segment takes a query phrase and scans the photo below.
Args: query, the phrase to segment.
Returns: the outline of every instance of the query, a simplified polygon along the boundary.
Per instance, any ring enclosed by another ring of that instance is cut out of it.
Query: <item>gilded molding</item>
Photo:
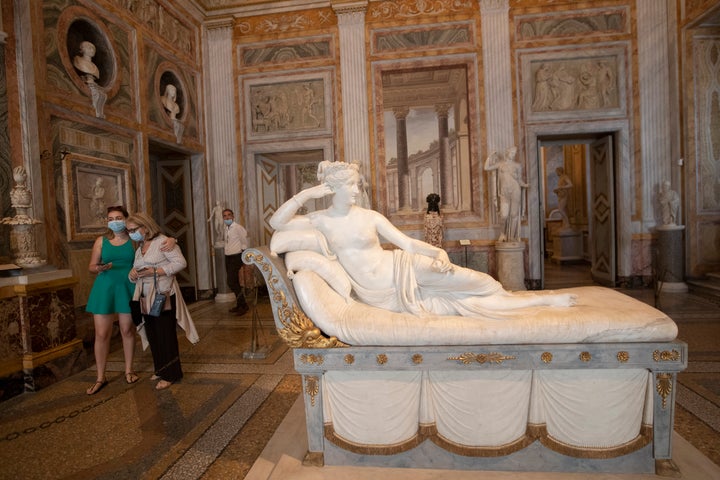
[[[426,440],[430,440],[441,448],[449,452],[469,457],[496,457],[505,456],[521,450],[538,440],[549,449],[575,458],[602,459],[614,458],[634,452],[646,446],[651,442],[653,433],[652,426],[642,424],[638,436],[624,444],[609,448],[589,447],[580,447],[569,445],[552,438],[548,433],[546,424],[528,424],[525,435],[508,444],[496,446],[480,446],[464,445],[453,442],[441,436],[438,432],[436,424],[427,424],[419,425],[416,435],[403,442],[391,445],[359,444],[347,440],[336,434],[332,423],[324,424],[324,435],[326,439],[342,449],[358,454],[375,455],[391,455],[404,452],[416,447]]]
[[[316,364],[321,366],[324,362],[324,358],[322,355],[310,354],[301,354],[300,359],[303,363],[312,365]]]
[[[592,358],[591,354],[589,352],[585,351],[584,351],[580,353],[579,358],[581,361],[585,362],[589,362]]]
[[[311,400],[311,406],[315,406],[316,395],[317,396],[319,392],[319,376],[309,376],[305,378],[305,393],[310,396]]]
[[[662,400],[662,408],[665,409],[667,405],[667,397],[671,394],[673,390],[672,379],[672,374],[668,373],[658,373],[656,377],[657,378],[656,389],[657,393],[661,396]]]
[[[344,360],[346,364],[351,365],[355,362],[355,358],[354,355],[350,354],[346,354],[344,357]]]
[[[666,361],[677,361],[680,359],[680,355],[678,351],[674,349],[670,351],[663,351],[655,350],[653,353],[653,360],[657,362]]]
[[[277,309],[275,316],[276,320],[276,328],[280,337],[292,348],[325,348],[344,347],[349,346],[335,337],[326,337],[304,313],[296,304],[290,306],[284,291],[278,287],[280,280],[274,272],[272,266],[262,254],[256,254],[250,251],[245,253],[243,257],[256,264],[265,277],[272,303]],[[277,322],[283,327],[278,328]]]
[[[629,353],[626,351],[619,351],[616,356],[617,360],[622,363],[626,363],[629,359]]]
[[[376,358],[377,364],[381,365],[385,365],[387,363],[388,359],[387,355],[385,354],[378,354]]]
[[[488,363],[500,364],[507,360],[512,360],[516,359],[516,356],[508,356],[495,352],[476,354],[470,353],[468,352],[456,357],[448,357],[448,360],[455,360],[466,365],[472,363],[473,361],[481,364]]]
[[[421,364],[423,361],[423,355],[421,354],[414,354],[412,357],[412,362],[417,365],[417,364]]]
[[[542,362],[547,364],[552,362],[553,358],[553,354],[550,352],[543,352],[540,357],[542,361]]]

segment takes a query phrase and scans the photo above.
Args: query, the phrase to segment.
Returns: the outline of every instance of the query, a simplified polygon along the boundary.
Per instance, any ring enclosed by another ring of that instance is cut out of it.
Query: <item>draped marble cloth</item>
[[[323,376],[323,401],[326,435],[346,448],[387,454],[423,439],[423,435],[447,449],[467,455],[485,455],[489,451],[516,451],[538,438],[575,454],[577,449],[632,451],[650,442],[645,428],[652,424],[652,393],[650,373],[646,369],[570,370],[404,371],[327,371]],[[417,315],[394,303],[401,297],[394,292],[372,302],[387,302],[391,309],[378,308],[358,300],[368,293],[360,291],[335,260],[293,235],[294,251],[288,248],[287,236],[275,234],[270,245],[272,253],[285,253],[285,262],[302,311],[326,334],[354,346],[490,345],[672,341],[677,336],[677,325],[662,312],[640,301],[605,287],[580,287],[555,291],[574,293],[579,299],[574,307],[529,307],[489,315],[475,314],[471,316],[428,314],[421,298],[404,295]],[[415,261],[411,257],[395,256],[399,263]],[[463,311],[463,305],[451,304],[455,311]],[[453,298],[442,295],[442,305]],[[400,278],[412,283],[412,274]]]

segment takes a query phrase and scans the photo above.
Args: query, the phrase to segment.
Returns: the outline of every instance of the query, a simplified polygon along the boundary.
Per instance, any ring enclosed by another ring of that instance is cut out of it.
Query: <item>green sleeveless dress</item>
[[[112,263],[112,268],[98,274],[90,293],[85,311],[96,314],[130,313],[129,301],[131,300],[135,286],[128,278],[129,271],[132,267],[135,256],[135,248],[130,240],[119,246],[112,245],[107,237],[103,237],[101,256],[102,263]]]

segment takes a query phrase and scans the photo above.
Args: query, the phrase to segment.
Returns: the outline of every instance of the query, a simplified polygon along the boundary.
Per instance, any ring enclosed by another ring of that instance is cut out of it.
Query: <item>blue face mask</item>
[[[124,231],[126,227],[125,222],[124,220],[114,220],[109,222],[108,223],[108,228],[114,232],[117,233]]]
[[[144,240],[144,236],[141,232],[137,231],[136,231],[129,234],[130,237],[133,241],[140,242]]]
[[[232,219],[226,219],[225,218],[224,223],[229,226],[230,225],[234,222],[233,221]]]

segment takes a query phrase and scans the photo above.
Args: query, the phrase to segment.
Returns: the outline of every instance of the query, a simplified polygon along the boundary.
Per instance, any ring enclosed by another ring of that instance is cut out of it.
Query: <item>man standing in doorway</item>
[[[234,221],[234,215],[233,211],[229,209],[225,209],[222,213],[226,231],[224,248],[227,285],[233,292],[236,296],[236,306],[230,309],[229,312],[241,316],[247,313],[249,309],[239,281],[239,273],[243,264],[241,257],[242,252],[248,247],[247,233],[244,227]]]

